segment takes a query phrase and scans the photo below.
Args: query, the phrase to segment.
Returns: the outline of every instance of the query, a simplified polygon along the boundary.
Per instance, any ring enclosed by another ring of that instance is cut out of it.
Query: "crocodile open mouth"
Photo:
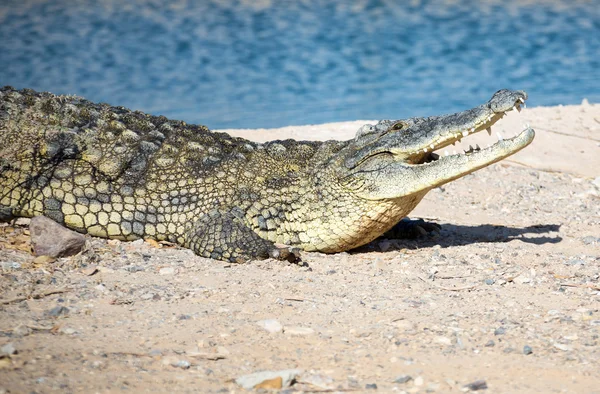
[[[533,138],[533,131],[528,124],[524,124],[522,130],[518,133],[512,136],[508,137],[503,136],[500,132],[492,130],[492,126],[509,112],[514,111],[521,112],[521,106],[525,107],[525,101],[521,96],[515,102],[513,107],[505,111],[496,112],[478,119],[471,125],[460,130],[451,131],[437,138],[419,152],[410,155],[409,163],[414,164],[423,164],[438,160],[443,157],[464,156],[468,157],[480,153],[487,153],[492,154],[498,150],[503,151],[509,147],[516,151],[521,149],[529,144]],[[461,150],[458,153],[456,149],[444,149],[452,145],[462,142],[462,139],[479,132],[485,130],[490,137],[495,138],[495,142],[488,144],[486,148],[481,148],[478,144],[470,145],[467,149]]]

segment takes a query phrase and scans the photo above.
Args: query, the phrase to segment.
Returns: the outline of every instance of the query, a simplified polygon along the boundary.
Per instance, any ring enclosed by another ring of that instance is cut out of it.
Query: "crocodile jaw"
[[[464,152],[451,154],[446,151],[441,157],[433,152],[456,142],[469,135],[485,130],[491,135],[491,126],[508,112],[514,109],[518,111],[527,98],[526,92],[519,91],[502,90],[495,93],[489,102],[474,108],[454,114],[425,118],[412,118],[393,122],[383,121],[375,126],[367,125],[361,129],[349,147],[344,163],[347,172],[340,177],[341,183],[362,198],[373,200],[395,199],[415,194],[422,193],[503,159],[519,151],[531,143],[535,135],[534,130],[527,125],[521,133],[514,137],[505,139],[497,132],[498,142],[484,149],[477,147]],[[368,132],[363,130],[368,126]]]
[[[471,150],[461,153],[443,156],[426,163],[410,166],[410,171],[413,171],[412,181],[404,187],[403,195],[411,194],[423,190],[427,190],[441,185],[461,177],[499,161],[519,151],[529,145],[534,140],[535,132],[531,127],[527,127],[517,135],[507,139],[501,138],[494,144],[484,149],[475,150]]]

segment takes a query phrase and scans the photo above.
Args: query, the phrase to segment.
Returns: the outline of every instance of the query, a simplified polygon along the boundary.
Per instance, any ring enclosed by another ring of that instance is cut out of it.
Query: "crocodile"
[[[487,130],[509,111],[520,108],[528,97],[524,91],[500,90],[486,103],[464,111],[447,115],[381,121],[361,127],[353,139],[345,141],[314,141],[280,140],[258,143],[211,130],[207,128],[106,104],[96,104],[82,98],[6,87],[0,89],[0,221],[44,215],[73,230],[94,236],[124,240],[149,239],[169,241],[190,249],[198,255],[233,262],[243,262],[271,257],[293,261],[299,259],[299,250],[332,253],[350,250],[370,242],[391,229],[411,212],[428,191],[505,158],[530,144],[536,132],[528,125],[513,138],[500,138],[487,148],[472,148],[460,153],[434,153],[474,133]]]

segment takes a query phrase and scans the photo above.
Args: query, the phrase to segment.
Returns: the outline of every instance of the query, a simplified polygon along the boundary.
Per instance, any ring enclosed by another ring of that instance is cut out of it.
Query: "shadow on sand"
[[[388,250],[407,248],[414,249],[431,247],[439,244],[442,248],[480,243],[506,243],[515,240],[539,245],[546,244],[553,244],[561,242],[562,238],[557,234],[561,225],[555,224],[544,224],[522,227],[516,227],[486,224],[480,225],[460,225],[443,223],[440,231],[431,231],[431,227],[427,229],[428,234],[417,236],[408,233],[409,238],[397,237],[393,234],[387,233],[369,244],[351,251],[363,253],[371,251]]]

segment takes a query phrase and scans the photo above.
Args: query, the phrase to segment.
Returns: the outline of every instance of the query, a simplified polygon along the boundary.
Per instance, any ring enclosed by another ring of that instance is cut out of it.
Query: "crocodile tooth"
[[[521,107],[518,105],[517,104],[514,108],[519,112],[521,112]]]
[[[424,153],[427,153],[428,149],[427,151],[427,148],[425,148],[423,149]]]
[[[496,132],[496,134],[498,138],[499,141],[502,141],[504,139],[502,135],[498,132]]]
[[[489,136],[493,135],[492,134],[492,132],[491,127],[487,127],[486,130]]]
[[[474,133],[475,132],[475,128],[474,127],[469,130],[470,133]]]
[[[525,102],[525,100],[521,97],[519,97],[518,100],[519,101],[524,104]]]
[[[430,147],[432,151],[433,151],[435,147],[434,148],[434,144],[431,144]]]
[[[482,149],[480,147],[477,143],[476,145],[476,150],[479,151]]]
[[[444,154],[445,156],[449,156],[449,152],[446,150],[444,150]]]
[[[469,132],[469,131],[466,130],[462,132],[463,137],[464,137],[468,136]]]

